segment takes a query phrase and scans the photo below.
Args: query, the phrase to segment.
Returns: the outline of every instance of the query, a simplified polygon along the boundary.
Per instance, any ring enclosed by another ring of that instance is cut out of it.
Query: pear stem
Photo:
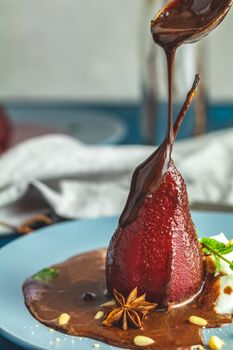
[[[191,90],[188,93],[185,101],[177,117],[173,127],[174,131],[174,137],[175,139],[177,135],[184,118],[193,99],[197,92],[197,89],[200,82],[200,75],[198,74],[196,74]]]

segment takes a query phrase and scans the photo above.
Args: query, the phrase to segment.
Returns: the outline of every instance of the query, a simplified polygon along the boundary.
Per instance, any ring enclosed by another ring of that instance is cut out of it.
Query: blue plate
[[[21,286],[25,279],[39,270],[50,265],[64,260],[73,255],[108,245],[109,241],[117,223],[117,218],[106,218],[102,219],[77,221],[56,225],[43,229],[36,233],[16,240],[0,250],[0,330],[1,334],[10,340],[28,349],[61,350],[69,350],[76,349],[89,350],[93,349],[93,344],[100,343],[92,339],[68,336],[55,331],[51,333],[48,328],[36,321],[30,314],[25,306]],[[198,232],[205,236],[216,234],[223,232],[230,238],[233,238],[233,215],[229,214],[213,213],[193,213],[193,218],[197,227]],[[204,331],[205,340],[207,341],[211,334],[219,335],[226,343],[225,350],[233,350],[233,327],[229,326],[224,328]],[[120,349],[115,347],[111,347],[105,344],[101,344],[101,350]]]
[[[45,133],[67,133],[82,142],[89,144],[114,144],[119,143],[123,140],[127,133],[127,125],[119,118],[117,114],[104,111],[85,110],[83,109],[74,110],[67,108],[31,108],[27,107],[23,108],[15,108],[9,107],[7,109],[11,117],[11,119],[17,126],[14,137],[20,141],[22,137],[21,134],[25,135],[26,138],[31,137],[30,131],[33,126],[37,129],[33,135],[40,135]]]

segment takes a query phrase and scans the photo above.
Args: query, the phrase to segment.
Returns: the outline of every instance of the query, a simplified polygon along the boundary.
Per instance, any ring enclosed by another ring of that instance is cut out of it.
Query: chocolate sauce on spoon
[[[155,17],[152,22],[151,27],[154,41],[162,47],[166,52],[176,50],[177,47],[184,43],[192,43],[199,40],[204,36],[211,32],[224,18],[228,12],[232,4],[232,0],[173,0],[166,5]]]

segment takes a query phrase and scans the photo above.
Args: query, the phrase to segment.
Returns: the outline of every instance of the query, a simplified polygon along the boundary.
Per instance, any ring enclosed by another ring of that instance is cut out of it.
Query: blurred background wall
[[[4,99],[46,99],[118,101],[137,101],[140,96],[140,76],[138,48],[138,34],[140,29],[139,22],[143,0],[16,0],[0,0],[0,97]],[[206,42],[207,50],[204,63],[208,66],[205,77],[208,87],[208,93],[211,99],[222,101],[233,100],[233,75],[232,71],[233,45],[230,38],[233,30],[233,11],[231,11],[223,25],[213,32]]]

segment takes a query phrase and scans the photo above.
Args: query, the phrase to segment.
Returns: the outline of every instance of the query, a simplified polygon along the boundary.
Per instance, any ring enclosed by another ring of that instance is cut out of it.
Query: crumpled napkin
[[[151,146],[87,146],[68,136],[62,135],[50,135],[32,139],[24,142],[11,149],[0,158],[0,220],[16,222],[34,213],[40,212],[49,207],[53,208],[57,214],[65,218],[91,218],[105,216],[118,215],[122,210],[126,200],[133,171],[137,165],[143,161],[156,148]],[[203,202],[227,204],[233,206],[233,128],[228,130],[209,134],[205,136],[177,142],[174,148],[174,159],[178,168],[184,177],[188,187],[190,202]]]

